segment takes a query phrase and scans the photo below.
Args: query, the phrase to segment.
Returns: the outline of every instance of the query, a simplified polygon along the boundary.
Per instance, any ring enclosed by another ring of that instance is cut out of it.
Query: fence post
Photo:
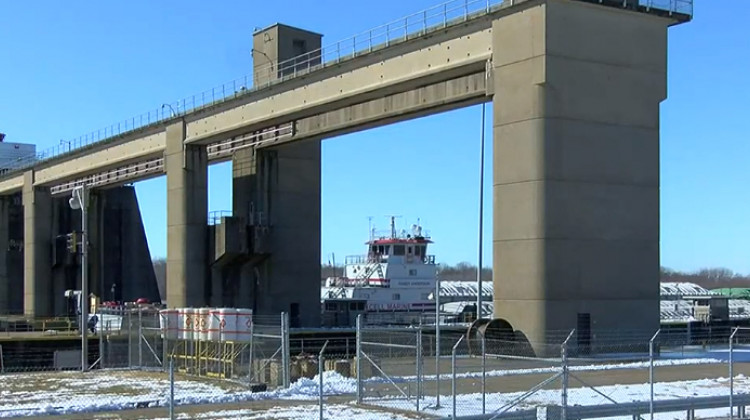
[[[249,363],[249,370],[248,372],[250,382],[255,378],[254,371],[254,323],[255,325],[254,318],[254,314],[251,314],[251,320],[249,344],[249,357],[248,355]]]
[[[481,344],[482,354],[482,414],[486,414],[486,337],[484,333],[481,333],[482,340]]]
[[[456,418],[456,357],[457,349],[460,344],[463,340],[464,336],[462,335],[453,347],[451,355],[451,360],[452,384],[451,382],[452,390],[452,418],[455,420]]]
[[[284,388],[290,388],[290,364],[289,331],[289,320],[288,313],[282,311],[282,346],[283,384]]]
[[[441,288],[439,275],[436,281],[435,299],[436,311],[435,316],[436,320],[435,324],[436,330],[436,378],[436,409],[440,409],[440,358],[441,354],[440,325],[440,290]]]
[[[733,346],[734,338],[740,327],[736,327],[730,336],[729,343],[729,372],[730,390],[729,401],[730,415],[730,419],[734,419],[733,406],[733,384],[734,380],[733,369]]]
[[[138,307],[138,354],[139,368],[143,369],[142,350],[142,340],[144,339],[143,335],[142,324],[142,312],[140,307]]]
[[[169,407],[169,419],[174,420],[175,416],[174,415],[174,358],[170,356],[169,361],[169,378],[170,390],[169,403],[168,401]]]
[[[318,361],[319,365],[318,369],[319,379],[319,420],[324,420],[323,408],[324,400],[323,401],[324,391],[323,392],[324,385],[324,381],[323,377],[324,369],[324,352],[329,342],[327,339],[320,351]]]
[[[128,336],[128,368],[131,369],[133,368],[132,357],[132,311],[126,308],[123,310],[127,310],[127,314]]]
[[[101,311],[101,307],[99,307],[98,313],[98,317],[97,328],[99,335],[99,360],[100,370],[105,368],[104,364],[103,347],[104,347],[103,340],[103,315]]]
[[[356,399],[358,404],[362,404],[362,382],[361,377],[362,367],[361,330],[362,315],[358,314],[356,321],[356,354],[355,358],[356,362],[356,380],[357,384],[356,389]]]
[[[654,400],[654,344],[655,340],[660,332],[660,328],[653,336],[649,342],[649,373],[650,395],[649,410],[650,416],[650,420],[653,420],[654,414],[654,406],[653,408]]]
[[[420,321],[420,326],[417,332],[416,343],[416,370],[417,380],[416,411],[419,412],[420,410],[420,399],[422,395],[422,335],[421,318]]]
[[[161,339],[162,345],[162,367],[161,365],[162,371],[168,368],[167,359],[168,349],[167,351],[168,345],[168,340],[169,326],[170,328],[169,321],[169,317],[161,314],[159,314],[160,320],[160,329],[162,340]],[[161,317],[164,317],[164,328],[161,327]]]
[[[561,355],[562,373],[561,380],[562,384],[561,395],[561,420],[567,420],[566,416],[567,402],[568,381],[567,348],[568,342],[576,330],[572,330],[564,341],[561,346]]]

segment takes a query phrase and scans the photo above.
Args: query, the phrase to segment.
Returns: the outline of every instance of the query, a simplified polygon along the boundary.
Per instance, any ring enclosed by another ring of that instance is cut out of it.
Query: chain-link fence
[[[358,402],[366,402],[370,400],[385,399],[402,401],[408,407],[419,411],[422,398],[422,385],[423,355],[422,330],[420,326],[407,328],[387,327],[376,325],[368,325],[365,319],[360,317],[357,323],[357,355],[355,359],[355,370],[359,391],[357,397]]]
[[[539,340],[530,339],[496,321],[480,320],[465,328],[442,324],[439,329],[427,316],[420,325],[397,329],[370,326],[361,320],[358,330],[358,354],[364,367],[358,385],[358,401],[365,405],[451,418],[518,418],[526,415],[535,419],[540,406],[545,409],[547,417],[569,419],[623,416],[642,418],[667,412],[685,412],[690,416],[729,415],[729,407],[736,407],[732,415],[744,416],[744,406],[750,404],[750,382],[745,379],[750,369],[750,329],[733,329],[714,325],[711,331],[696,324],[690,332],[671,327],[658,331],[550,331]]]
[[[246,339],[221,335],[221,318],[210,312],[191,317],[189,338],[187,325],[181,324],[183,337],[170,332],[168,316],[148,309],[130,308],[118,313],[97,312],[102,319],[91,334],[91,371],[80,373],[80,336],[49,349],[19,347],[0,339],[0,417],[64,413],[71,418],[90,418],[92,414],[134,409],[137,418],[176,418],[254,418],[261,415],[272,418],[311,418],[351,418],[463,418],[536,418],[538,410],[546,410],[546,418],[565,419],[620,417],[658,418],[662,413],[681,412],[700,417],[719,417],[742,416],[750,402],[750,329],[713,325],[711,330],[695,325],[688,331],[670,325],[653,332],[604,331],[588,332],[568,331],[548,332],[540,339],[503,328],[502,324],[477,321],[469,327],[452,324],[436,326],[427,316],[409,326],[391,327],[369,324],[361,319],[357,335],[345,330],[314,331],[289,329],[286,316],[252,317]],[[216,341],[211,341],[213,325],[219,329]]]

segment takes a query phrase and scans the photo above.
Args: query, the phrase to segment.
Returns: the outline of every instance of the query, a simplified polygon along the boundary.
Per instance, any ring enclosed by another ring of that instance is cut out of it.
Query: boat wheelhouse
[[[367,243],[367,255],[347,256],[345,263],[345,271],[341,277],[329,277],[322,288],[321,293],[324,326],[353,326],[358,314],[366,314],[369,323],[396,324],[411,324],[419,321],[421,314],[427,311],[434,312],[436,306],[432,296],[436,286],[437,268],[434,255],[428,255],[428,247],[432,242],[428,235],[423,234],[422,227],[414,224],[410,231],[397,232],[395,226],[395,218],[391,218],[390,234],[378,237],[372,231],[370,239]]]

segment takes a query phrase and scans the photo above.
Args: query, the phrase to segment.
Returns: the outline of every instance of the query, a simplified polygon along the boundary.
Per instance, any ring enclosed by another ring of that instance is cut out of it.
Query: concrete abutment
[[[208,161],[205,146],[185,145],[185,125],[183,120],[166,128],[166,147],[164,161],[167,183],[167,302],[170,307],[198,307],[207,305],[210,294],[208,288],[209,269],[207,263],[207,171]]]
[[[508,320],[516,329],[525,334],[537,350],[545,352],[541,343],[558,339],[563,331],[578,329],[578,335],[627,329],[654,333],[659,326],[659,105],[666,97],[667,19],[620,9],[567,0],[550,0],[529,3],[524,9],[493,22],[494,140],[494,215],[493,238],[494,316]]]

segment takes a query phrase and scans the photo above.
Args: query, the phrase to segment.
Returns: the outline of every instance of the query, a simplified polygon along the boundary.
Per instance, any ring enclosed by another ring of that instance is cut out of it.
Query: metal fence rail
[[[630,417],[637,419],[644,415],[649,413],[649,402],[632,402],[628,403],[568,407],[566,420],[578,420],[614,417]],[[654,402],[654,413],[665,413],[686,412],[686,419],[695,419],[695,411],[708,409],[725,408],[729,405],[728,396],[717,396],[715,397],[703,397],[679,399],[658,401]],[[504,413],[500,415],[484,415],[462,416],[454,418],[460,420],[539,420],[539,411],[545,412],[541,418],[554,419],[562,419],[562,408],[558,406],[545,406],[537,409],[521,410],[514,412]],[[743,409],[750,405],[750,394],[736,397],[737,405]],[[453,417],[443,417],[439,420],[453,420]]]

